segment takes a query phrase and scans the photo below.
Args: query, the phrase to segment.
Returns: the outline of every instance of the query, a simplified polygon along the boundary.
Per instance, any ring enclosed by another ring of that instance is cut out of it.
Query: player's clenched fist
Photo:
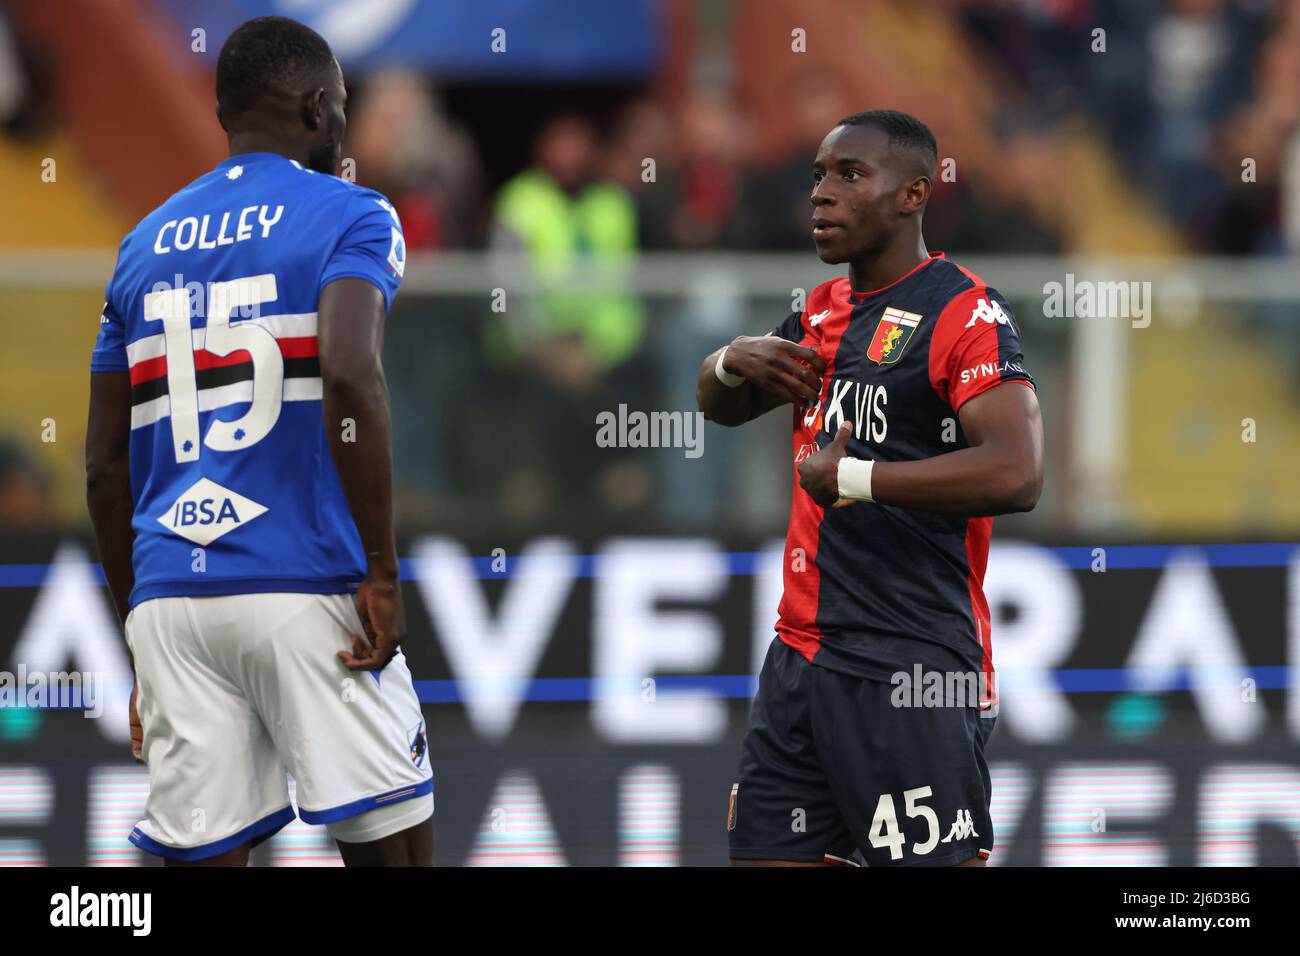
[[[800,485],[821,507],[840,507],[854,503],[851,499],[840,499],[838,473],[839,463],[847,454],[847,443],[852,434],[852,423],[843,422],[831,442],[816,452],[804,458],[799,464],[798,469]]]
[[[815,350],[795,344],[775,335],[757,337],[739,336],[727,348],[723,364],[724,370],[747,380],[756,388],[796,404],[817,402],[821,388],[821,377],[827,364]]]

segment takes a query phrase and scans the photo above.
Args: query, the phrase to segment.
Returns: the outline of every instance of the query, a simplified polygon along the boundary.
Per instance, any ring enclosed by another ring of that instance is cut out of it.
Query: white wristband
[[[718,358],[715,367],[715,372],[717,377],[722,384],[730,388],[735,388],[747,380],[742,376],[726,371],[723,364],[727,350],[725,346]]]
[[[872,496],[871,478],[874,461],[869,459],[859,459],[846,456],[839,461],[837,472],[838,493],[841,498],[870,502],[875,500]]]

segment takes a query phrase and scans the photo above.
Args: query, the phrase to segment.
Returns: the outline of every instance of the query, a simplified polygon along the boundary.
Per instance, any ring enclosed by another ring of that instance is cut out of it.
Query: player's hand
[[[143,727],[137,709],[138,687],[133,681],[129,704],[129,719],[132,757],[137,762],[144,764],[142,752],[143,742]]]
[[[826,362],[816,350],[794,344],[774,334],[760,337],[740,336],[727,346],[724,369],[733,374],[743,376],[753,387],[795,404],[813,404],[819,399],[822,384],[821,375],[825,372]]]
[[[799,463],[798,470],[800,485],[813,499],[821,507],[842,507],[855,502],[839,497],[838,467],[840,460],[847,456],[847,444],[852,434],[852,422],[843,422],[831,442],[813,454],[806,457]]]
[[[371,572],[361,584],[355,596],[355,602],[365,635],[353,635],[352,652],[340,651],[337,658],[351,670],[380,670],[391,661],[406,633],[404,612],[399,581],[396,575]]]

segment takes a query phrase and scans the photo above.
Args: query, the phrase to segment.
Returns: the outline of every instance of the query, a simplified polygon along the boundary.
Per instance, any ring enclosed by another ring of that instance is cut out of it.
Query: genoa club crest
[[[878,324],[867,352],[867,357],[878,364],[892,364],[898,360],[903,350],[922,318],[921,314],[907,312],[894,307],[887,307]]]

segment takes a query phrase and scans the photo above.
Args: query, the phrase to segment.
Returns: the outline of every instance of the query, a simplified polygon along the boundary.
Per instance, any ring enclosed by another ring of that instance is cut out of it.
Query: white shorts
[[[294,818],[285,772],[296,780],[298,815],[309,824],[330,824],[425,795],[431,812],[433,784],[424,722],[407,664],[400,651],[382,672],[348,670],[335,656],[352,647],[352,635],[364,634],[352,595],[268,593],[210,597],[164,597],[141,602],[126,618],[126,636],[134,657],[145,760],[150,782],[145,818],[131,832],[129,841],[147,852],[182,861],[201,860],[266,840]]]

